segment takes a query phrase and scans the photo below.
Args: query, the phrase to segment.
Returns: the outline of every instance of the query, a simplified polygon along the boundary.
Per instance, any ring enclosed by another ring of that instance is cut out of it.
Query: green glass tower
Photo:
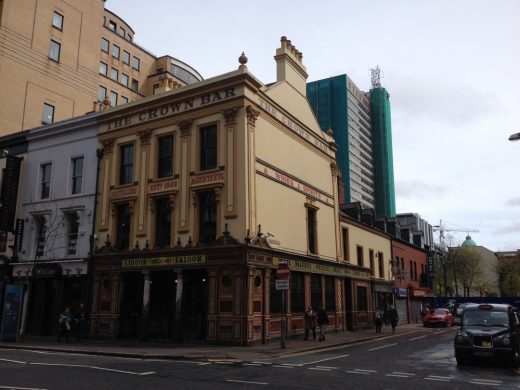
[[[339,147],[337,154],[337,161],[342,173],[345,189],[344,203],[359,201],[364,207],[373,208],[377,217],[395,217],[395,194],[394,187],[390,108],[389,95],[383,87],[374,88],[368,93],[361,91],[346,74],[329,78],[312,82],[307,84],[307,97],[313,109],[321,128],[325,131],[329,129],[333,130],[335,140]]]

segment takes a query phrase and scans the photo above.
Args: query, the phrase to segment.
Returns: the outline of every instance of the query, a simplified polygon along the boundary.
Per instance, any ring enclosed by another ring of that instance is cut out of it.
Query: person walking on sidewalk
[[[381,308],[378,307],[375,311],[374,315],[375,329],[376,333],[381,333],[381,331],[383,320],[383,313],[381,309]]]
[[[77,324],[76,333],[76,337],[79,342],[83,338],[87,338],[88,334],[88,319],[84,303],[80,303],[77,313],[77,318],[76,316]]]
[[[393,305],[391,305],[388,313],[391,326],[392,326],[392,333],[396,334],[395,333],[397,324],[399,320],[399,317],[397,311]]]
[[[304,339],[308,341],[309,335],[309,331],[312,330],[314,341],[316,338],[316,313],[313,311],[311,306],[310,305],[304,315],[305,328],[305,332]]]
[[[72,317],[71,313],[70,306],[67,306],[61,313],[58,320],[59,328],[59,333],[57,341],[61,342],[62,337],[65,336],[65,339],[66,343],[69,343],[69,334],[71,329],[72,321]]]
[[[327,312],[320,306],[318,308],[317,315],[317,319],[319,326],[320,331],[319,334],[319,341],[325,341],[325,337],[326,325],[329,323],[328,316]]]

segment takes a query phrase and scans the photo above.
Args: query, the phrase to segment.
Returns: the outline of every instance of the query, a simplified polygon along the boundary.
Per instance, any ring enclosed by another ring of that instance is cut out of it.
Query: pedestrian
[[[329,323],[328,316],[327,312],[320,306],[318,306],[317,315],[317,320],[319,327],[319,341],[325,341],[325,337],[326,325]]]
[[[375,327],[376,333],[381,333],[382,324],[383,322],[383,313],[380,307],[379,307],[375,309],[374,317]]]
[[[84,303],[80,303],[78,310],[76,314],[77,327],[76,328],[76,337],[79,342],[83,338],[87,338],[88,336],[88,318],[86,310]]]
[[[391,305],[388,314],[391,326],[392,326],[392,333],[395,333],[396,327],[399,320],[399,317],[397,311],[393,305]]]
[[[305,334],[304,339],[308,341],[309,335],[309,331],[312,330],[314,341],[316,338],[316,313],[313,311],[311,306],[309,306],[306,311],[304,315],[305,330]]]
[[[61,313],[58,320],[59,328],[59,333],[57,341],[61,342],[62,337],[65,336],[66,343],[69,343],[69,336],[71,328],[72,322],[72,317],[71,313],[70,306],[67,306]]]

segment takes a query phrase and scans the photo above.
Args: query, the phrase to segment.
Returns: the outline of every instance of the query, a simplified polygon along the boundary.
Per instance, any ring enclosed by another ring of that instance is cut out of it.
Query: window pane
[[[77,213],[70,213],[67,215],[68,225],[68,236],[67,255],[75,255],[77,252],[78,239],[79,223],[79,218]]]
[[[131,218],[129,206],[127,203],[117,206],[117,228],[116,247],[120,250],[129,250],[130,234],[130,228]]]
[[[50,186],[51,176],[52,166],[51,162],[46,164],[42,164],[41,167],[41,199],[45,199],[49,198],[50,194]]]
[[[366,311],[368,307],[368,301],[367,288],[362,286],[357,286],[356,290],[357,294],[357,310],[360,311]]]
[[[120,104],[124,104],[128,103],[128,98],[127,98],[124,96],[120,96],[120,100],[119,98]]]
[[[311,275],[311,304],[314,310],[315,310],[322,305],[322,294],[321,275],[320,275],[315,274]]]
[[[140,62],[139,58],[138,58],[134,56],[133,58],[132,67],[137,70],[139,70],[140,66]]]
[[[98,100],[101,102],[105,99],[107,90],[105,87],[99,86],[98,95]]]
[[[129,52],[125,51],[123,51],[122,59],[123,63],[127,64],[128,66],[130,63],[130,56]]]
[[[109,41],[107,39],[103,38],[102,37],[101,46],[101,50],[108,53],[109,51]]]
[[[62,30],[63,26],[63,16],[57,12],[54,12],[53,19],[53,26],[61,30]]]
[[[173,136],[169,136],[161,137],[158,141],[158,178],[173,176]]]
[[[217,164],[217,128],[215,124],[210,126],[202,127],[200,130],[200,170],[205,170],[209,169],[216,168]]]
[[[116,92],[112,91],[110,93],[110,99],[112,107],[115,107],[117,104],[117,96],[118,96]]]
[[[120,148],[120,184],[127,184],[132,182],[133,178],[133,143],[128,145],[122,145]]]
[[[102,62],[100,62],[100,71],[99,69],[100,74],[107,75],[107,64],[106,64]]]
[[[329,311],[336,311],[335,292],[335,285],[334,278],[330,276],[326,276],[325,279],[326,310]]]
[[[308,239],[309,253],[314,254],[316,253],[316,236],[315,232],[316,226],[316,210],[309,208],[307,208],[307,221]]]
[[[199,206],[199,242],[204,244],[208,244],[213,242],[216,238],[216,199],[214,191],[209,191],[207,192],[203,192],[198,194]]]
[[[116,31],[116,23],[112,21],[109,21],[108,26],[109,29],[113,31]]]
[[[276,290],[276,281],[277,277],[275,268],[271,270],[270,287],[270,312],[276,314],[282,313],[282,294],[280,290]]]
[[[120,49],[117,45],[113,45],[112,48],[112,56],[116,58],[119,58],[120,53]]]
[[[156,209],[155,213],[156,217],[156,247],[161,248],[166,248],[170,246],[171,220],[171,212],[169,202],[167,198],[156,199],[155,203]]]
[[[111,78],[116,81],[118,81],[118,70],[114,68],[111,68]]]
[[[125,30],[121,27],[119,27],[118,34],[123,37],[125,37]]]
[[[83,164],[84,160],[83,157],[81,157],[73,159],[72,170],[72,194],[76,194],[81,193],[82,189],[83,169]]]
[[[121,82],[124,86],[128,86],[129,80],[129,76],[123,73],[121,77]]]
[[[303,313],[305,310],[305,291],[304,274],[300,272],[291,272],[290,288],[291,300],[291,309],[292,313]]]
[[[59,63],[61,45],[57,42],[53,40],[51,40],[49,52],[49,58]]]
[[[137,92],[138,90],[138,81],[134,79],[132,79],[132,82],[131,89]]]
[[[43,110],[42,123],[45,124],[49,124],[54,122],[54,106],[44,103]]]

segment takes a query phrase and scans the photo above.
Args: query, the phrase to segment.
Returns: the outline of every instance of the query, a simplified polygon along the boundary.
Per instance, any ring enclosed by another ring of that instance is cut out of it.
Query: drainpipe
[[[97,212],[98,194],[100,163],[104,153],[104,151],[101,147],[96,150],[97,161],[96,180],[94,198],[93,216],[91,233],[89,237],[89,253],[87,265],[87,293],[86,312],[90,317],[92,305],[91,304],[92,276],[94,240],[95,233]],[[91,329],[88,329],[89,334]]]

